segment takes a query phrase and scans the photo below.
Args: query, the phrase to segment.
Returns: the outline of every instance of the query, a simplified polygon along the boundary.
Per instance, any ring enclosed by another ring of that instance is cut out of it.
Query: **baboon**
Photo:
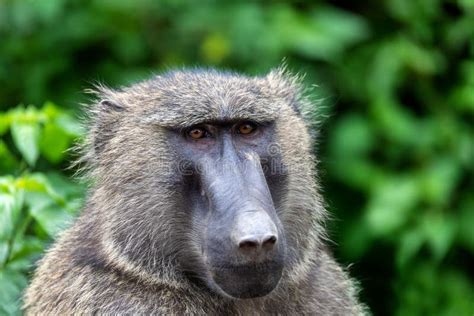
[[[326,213],[318,188],[312,137],[304,113],[310,103],[298,78],[279,68],[262,77],[249,77],[231,72],[208,69],[174,70],[116,91],[99,85],[91,116],[83,159],[88,167],[91,186],[84,209],[72,226],[63,233],[41,261],[24,298],[24,309],[27,314],[73,314],[240,315],[295,314],[328,315],[360,315],[365,310],[356,297],[356,288],[346,273],[335,261],[327,249],[324,228]]]

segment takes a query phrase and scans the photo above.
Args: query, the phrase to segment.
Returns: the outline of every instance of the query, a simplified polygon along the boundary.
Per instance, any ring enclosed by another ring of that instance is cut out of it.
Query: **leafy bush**
[[[324,125],[319,135],[318,155],[321,161],[321,177],[330,210],[336,219],[329,225],[331,236],[339,245],[334,249],[339,260],[351,265],[351,274],[361,281],[363,299],[377,315],[472,315],[474,311],[474,197],[474,5],[472,1],[392,0],[381,2],[339,1],[241,1],[63,0],[50,1],[6,0],[0,2],[0,111],[0,134],[1,218],[1,251],[0,300],[5,313],[17,310],[18,291],[27,280],[26,272],[58,227],[74,213],[82,191],[68,179],[66,169],[71,156],[62,152],[80,132],[68,113],[51,104],[41,107],[9,107],[22,102],[39,104],[45,100],[53,100],[68,109],[85,99],[78,91],[98,79],[116,87],[148,76],[150,71],[160,71],[169,67],[196,64],[230,68],[252,74],[265,72],[285,59],[290,69],[306,73],[306,85],[321,84],[313,91],[323,102]],[[15,264],[17,247],[31,242],[22,264]],[[38,193],[50,202],[32,202]],[[38,210],[42,203],[50,206]]]
[[[0,314],[13,314],[18,313],[21,292],[26,285],[33,262],[38,259],[48,242],[72,220],[81,204],[83,193],[81,188],[59,172],[54,170],[66,157],[65,151],[80,134],[79,126],[68,114],[51,103],[47,103],[40,109],[33,107],[18,107],[0,115],[0,168],[3,174],[0,179]]]

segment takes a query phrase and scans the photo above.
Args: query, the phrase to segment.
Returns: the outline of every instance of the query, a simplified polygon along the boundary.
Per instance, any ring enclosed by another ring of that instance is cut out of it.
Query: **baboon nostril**
[[[262,243],[262,247],[269,249],[271,248],[275,245],[277,241],[277,237],[273,235],[269,235],[271,236],[267,236],[265,237]]]
[[[257,239],[255,238],[250,237],[242,240],[239,243],[239,248],[242,249],[254,249],[259,248],[259,243]]]

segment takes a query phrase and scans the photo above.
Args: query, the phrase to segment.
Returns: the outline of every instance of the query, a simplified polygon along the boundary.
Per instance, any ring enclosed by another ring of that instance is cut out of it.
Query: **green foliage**
[[[26,108],[21,106],[0,114],[1,130],[0,149],[0,223],[0,314],[18,314],[19,310],[21,293],[26,285],[33,264],[44,250],[46,245],[70,222],[80,206],[83,193],[79,186],[57,171],[57,164],[66,159],[65,151],[79,135],[79,127],[70,115],[53,104],[48,102],[40,109],[30,106]]]
[[[470,0],[391,0],[382,2],[334,1],[246,1],[58,0],[54,1],[0,0],[0,111],[0,219],[0,314],[17,311],[19,290],[27,283],[27,273],[47,242],[74,215],[81,192],[67,177],[66,168],[71,157],[64,152],[81,131],[68,111],[48,103],[40,109],[33,107],[10,107],[23,102],[39,104],[45,100],[53,100],[69,109],[85,99],[78,91],[98,79],[114,86],[131,82],[170,67],[196,64],[230,68],[252,74],[265,72],[285,59],[290,69],[306,73],[306,85],[321,84],[313,92],[324,101],[320,113],[325,117],[318,148],[322,181],[331,211],[337,219],[330,228],[331,237],[337,241],[336,254],[340,261],[353,264],[351,274],[361,281],[363,299],[377,315],[474,315],[474,197],[474,3]]]

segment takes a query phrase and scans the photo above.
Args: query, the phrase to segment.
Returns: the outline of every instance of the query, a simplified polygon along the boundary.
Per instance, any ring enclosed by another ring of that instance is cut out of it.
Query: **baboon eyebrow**
[[[265,118],[261,117],[246,116],[230,118],[207,118],[203,117],[189,118],[186,120],[181,120],[178,118],[171,119],[160,115],[152,115],[142,120],[141,119],[142,123],[159,126],[166,128],[172,129],[181,130],[194,126],[202,124],[206,124],[220,126],[229,126],[241,122],[249,121],[261,126],[266,126],[271,124],[275,122],[276,118],[268,117]]]
[[[188,128],[199,125],[209,125],[221,127],[230,127],[236,124],[242,123],[245,122],[250,122],[255,124],[259,126],[266,126],[271,124],[275,121],[271,120],[257,120],[253,118],[235,118],[233,119],[227,119],[221,120],[223,119],[204,120],[201,122],[183,127],[181,128]]]
[[[274,103],[269,100],[262,101],[258,103],[253,102],[233,104],[229,103],[220,104],[214,104],[211,102],[202,102],[197,106],[191,103],[186,103],[180,104],[177,100],[171,101],[163,101],[159,107],[155,107],[143,113],[144,115],[143,122],[159,126],[171,128],[178,128],[187,127],[201,123],[212,121],[223,121],[236,120],[241,121],[246,120],[250,120],[257,123],[269,121],[275,121],[281,114],[281,110],[283,104]]]

